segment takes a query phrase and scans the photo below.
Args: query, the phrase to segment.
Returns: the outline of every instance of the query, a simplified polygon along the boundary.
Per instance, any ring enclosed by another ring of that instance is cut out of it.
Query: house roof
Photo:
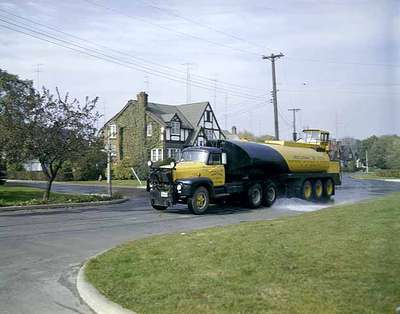
[[[196,129],[199,121],[204,111],[209,103],[207,102],[201,102],[189,104],[173,105],[168,105],[148,102],[146,111],[151,114],[153,118],[164,124],[166,124],[171,121],[171,120],[176,114],[181,122],[183,128]],[[124,108],[106,122],[105,125],[119,117],[130,105],[134,105],[138,104],[136,100],[131,100],[123,107]]]
[[[199,103],[185,104],[184,104],[176,106],[180,112],[182,112],[184,116],[188,119],[194,129],[196,127],[204,111],[209,103],[207,102],[197,102]]]

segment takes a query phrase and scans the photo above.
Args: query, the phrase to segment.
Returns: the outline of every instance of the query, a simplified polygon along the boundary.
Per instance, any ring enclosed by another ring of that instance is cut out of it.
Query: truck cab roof
[[[217,153],[221,153],[222,151],[222,149],[220,148],[208,146],[194,146],[192,147],[188,147],[183,150],[183,151],[192,150],[197,150],[210,152]]]

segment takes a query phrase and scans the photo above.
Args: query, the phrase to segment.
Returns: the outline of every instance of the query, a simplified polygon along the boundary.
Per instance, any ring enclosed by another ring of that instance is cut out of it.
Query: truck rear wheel
[[[251,208],[255,208],[259,207],[262,203],[262,189],[261,185],[257,183],[251,186],[250,187],[247,192],[247,198],[248,206]]]
[[[188,207],[192,212],[193,213],[197,215],[203,214],[207,211],[209,204],[209,193],[207,189],[205,187],[201,186],[196,189],[192,197],[193,198],[188,199]]]
[[[301,198],[303,198],[305,200],[309,201],[312,199],[313,193],[312,194],[313,189],[311,181],[307,179],[303,183],[301,191]]]
[[[277,190],[276,185],[272,182],[268,182],[264,190],[263,201],[263,205],[267,207],[271,207],[274,203],[276,201],[277,195]]]
[[[314,181],[313,186],[313,196],[314,200],[319,201],[323,198],[323,185],[322,180],[318,179]]]
[[[329,199],[334,193],[335,186],[333,180],[330,178],[329,178],[324,181],[323,188],[324,197]]]

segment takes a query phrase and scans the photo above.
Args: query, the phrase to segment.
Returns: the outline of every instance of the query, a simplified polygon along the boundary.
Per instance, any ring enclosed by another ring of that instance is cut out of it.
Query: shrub
[[[132,164],[130,159],[123,159],[123,160],[116,162],[113,166],[113,178],[118,180],[122,180],[131,179],[133,176],[132,169],[131,171]]]
[[[375,172],[377,176],[384,177],[400,178],[400,169],[382,169]]]

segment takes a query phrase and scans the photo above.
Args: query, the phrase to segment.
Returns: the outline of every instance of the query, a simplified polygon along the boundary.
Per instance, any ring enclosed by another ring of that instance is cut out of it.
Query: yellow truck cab
[[[221,198],[237,195],[251,208],[256,208],[262,205],[271,206],[275,201],[278,195],[290,197],[300,197],[306,200],[322,201],[329,198],[335,194],[335,185],[341,184],[340,169],[335,161],[330,161],[325,143],[270,141],[263,143],[257,143],[245,141],[212,140],[208,142],[206,147],[190,147],[183,150],[181,159],[166,166],[155,167],[149,161],[150,173],[147,183],[147,189],[150,193],[151,205],[158,210],[163,210],[178,203],[187,204],[190,210],[195,214],[202,214],[207,211],[209,204]]]

